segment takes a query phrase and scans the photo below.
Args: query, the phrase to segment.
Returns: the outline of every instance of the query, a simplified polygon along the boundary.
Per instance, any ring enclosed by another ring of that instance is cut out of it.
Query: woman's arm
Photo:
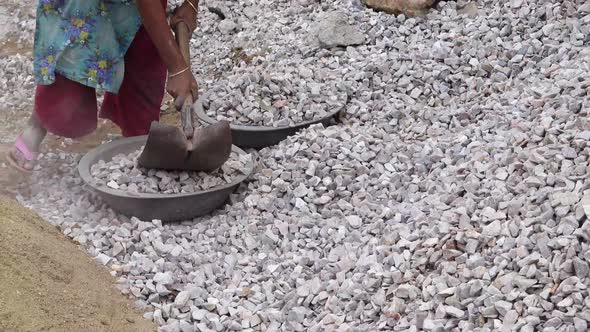
[[[151,0],[137,0],[138,7],[142,20],[144,26],[153,42],[157,48],[162,59],[165,63],[170,73],[175,73],[186,68],[187,64],[182,57],[181,53],[166,19],[166,12],[159,1]]]
[[[167,91],[175,98],[180,98],[182,99],[192,93],[194,97],[198,88],[195,80],[190,70],[185,71],[178,75],[172,75],[186,69],[189,65],[183,58],[166,18],[165,8],[161,5],[160,1],[150,0],[136,0],[140,15],[145,28],[157,49],[160,56],[166,65],[169,73],[172,77],[168,80]]]

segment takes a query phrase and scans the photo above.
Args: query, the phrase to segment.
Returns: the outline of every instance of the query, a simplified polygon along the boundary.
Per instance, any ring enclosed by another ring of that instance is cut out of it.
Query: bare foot
[[[20,150],[13,146],[8,153],[7,159],[12,166],[22,171],[27,172],[32,172],[36,164],[36,160],[28,160]]]

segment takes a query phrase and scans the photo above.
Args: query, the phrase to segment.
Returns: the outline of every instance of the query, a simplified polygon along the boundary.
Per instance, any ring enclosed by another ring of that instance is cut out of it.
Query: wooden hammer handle
[[[190,41],[191,35],[188,26],[183,22],[178,22],[175,27],[175,35],[177,43],[180,49],[182,56],[190,67]]]
[[[175,37],[181,53],[187,65],[191,69],[190,46],[190,34],[188,26],[183,22],[179,22],[175,27]],[[192,138],[194,130],[193,130],[192,107],[194,103],[192,93],[188,96],[187,96],[182,106],[181,113],[181,121],[184,133],[188,139]]]

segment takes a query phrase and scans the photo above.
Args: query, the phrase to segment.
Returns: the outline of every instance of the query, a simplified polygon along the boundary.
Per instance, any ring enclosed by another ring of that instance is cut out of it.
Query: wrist
[[[185,73],[189,72],[190,68],[191,67],[187,66],[185,68],[179,71],[175,72],[169,72],[168,77],[168,79],[173,78],[177,76],[179,76]]]
[[[187,64],[184,60],[180,54],[176,59],[167,65],[167,69],[169,73],[175,73],[185,69],[188,65]]]

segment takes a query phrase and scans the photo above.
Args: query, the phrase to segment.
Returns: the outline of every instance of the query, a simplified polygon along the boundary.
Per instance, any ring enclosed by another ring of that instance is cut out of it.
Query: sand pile
[[[113,286],[113,279],[105,269],[99,266],[72,242],[62,235],[60,231],[31,212],[8,199],[0,196],[0,331],[55,331],[59,330],[82,331],[155,331],[155,326],[142,318],[141,314],[132,309],[129,302]]]

